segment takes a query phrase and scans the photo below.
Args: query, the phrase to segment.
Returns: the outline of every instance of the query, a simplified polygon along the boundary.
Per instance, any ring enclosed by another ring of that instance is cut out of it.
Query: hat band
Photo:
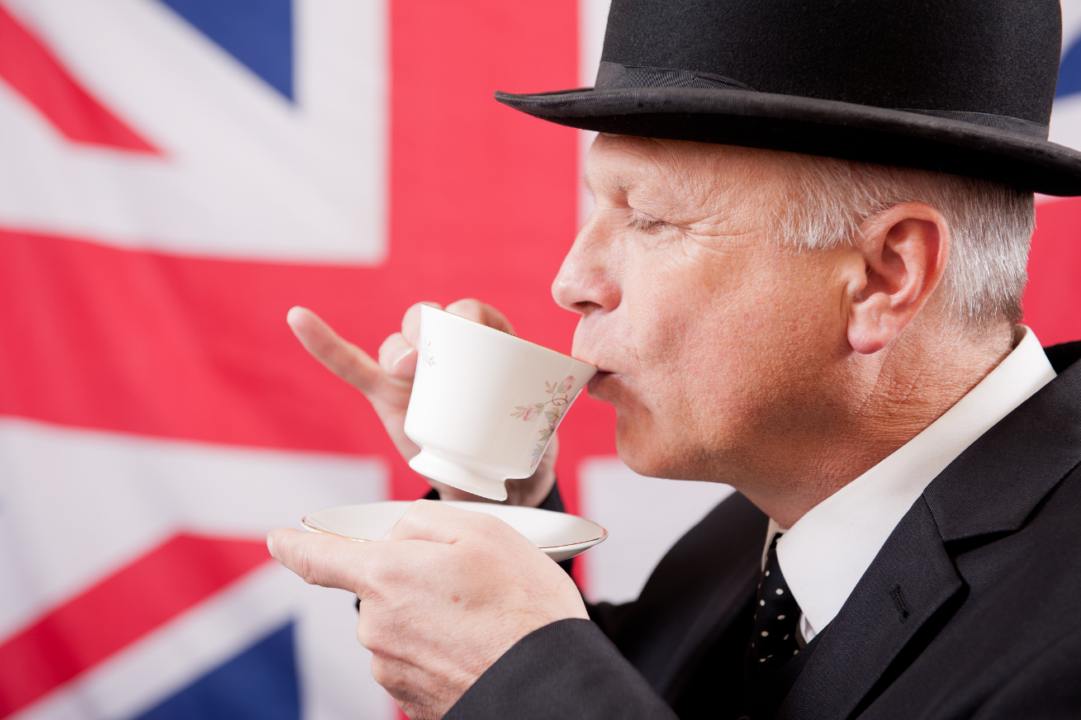
[[[1027,120],[1013,117],[980,112],[897,108],[902,111],[929,115],[951,120],[956,120],[1024,135],[1041,140],[1047,140],[1049,136],[1049,126]]]
[[[675,69],[628,65],[601,61],[594,89],[599,91],[641,88],[694,88],[739,90],[755,92],[753,87],[734,79],[710,73]],[[935,110],[903,108],[888,108],[894,110],[921,114],[983,126],[1047,141],[1049,135],[1049,126],[1015,117],[971,111]]]
[[[605,61],[601,61],[594,89],[601,90],[640,88],[657,88],[668,87],[754,90],[754,88],[733,79],[709,73],[655,67],[626,65]]]

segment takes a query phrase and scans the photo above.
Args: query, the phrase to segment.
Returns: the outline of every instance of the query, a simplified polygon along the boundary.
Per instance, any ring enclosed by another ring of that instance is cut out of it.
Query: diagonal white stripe
[[[259,539],[275,527],[298,527],[301,516],[322,507],[387,499],[388,470],[381,460],[204,445],[65,428],[9,418],[0,419],[0,587],[4,588],[0,605],[0,638],[7,636],[47,608],[67,598],[128,563],[178,531]]]
[[[72,429],[7,418],[0,420],[0,626],[1,639],[44,611],[137,557],[177,531],[259,539],[271,528],[299,525],[301,515],[322,507],[387,499],[388,470],[381,460],[212,446]],[[305,719],[394,716],[387,695],[370,679],[368,654],[355,641],[353,599],[344,592],[311,587],[270,561],[249,576],[152,633],[24,711],[19,718],[123,718],[149,708],[292,618],[297,620],[298,662]]]
[[[148,710],[178,692],[289,621],[294,621],[300,696],[304,720],[329,720],[342,717],[393,718],[393,702],[370,677],[370,654],[357,643],[351,629],[357,618],[351,598],[344,592],[309,587],[279,565],[267,565],[216,596],[145,637],[122,652],[20,712],[11,720],[85,720],[89,718],[130,718]]]
[[[583,515],[609,530],[609,539],[581,556],[586,568],[587,590],[591,599],[623,602],[635,599],[656,565],[671,546],[688,530],[734,490],[729,486],[713,483],[655,479],[637,475],[616,457],[595,457],[583,461],[578,468]]]
[[[165,160],[69,143],[11,91],[0,92],[0,226],[87,238],[116,245],[222,257],[315,262],[379,263],[386,254],[387,101],[386,24],[384,3],[343,0],[297,0],[297,106],[292,105],[208,39],[161,4],[144,0],[4,0],[54,51],[81,82],[124,121],[166,153]]]

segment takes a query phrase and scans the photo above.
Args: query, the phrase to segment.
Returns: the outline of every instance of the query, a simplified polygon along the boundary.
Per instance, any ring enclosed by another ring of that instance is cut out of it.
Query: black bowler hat
[[[1047,141],[1061,46],[1060,0],[618,0],[613,0],[595,88],[525,95],[496,93],[498,101],[540,118],[568,126],[616,134],[740,145],[927,169],[992,180],[1052,195],[1081,195],[1081,153]]]

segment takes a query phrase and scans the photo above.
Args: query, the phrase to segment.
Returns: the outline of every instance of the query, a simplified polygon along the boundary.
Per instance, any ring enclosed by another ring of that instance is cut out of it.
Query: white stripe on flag
[[[591,549],[585,558],[590,599],[624,602],[637,598],[649,575],[668,549],[688,530],[734,490],[730,486],[712,483],[647,478],[633,472],[616,457],[596,457],[582,462],[578,468],[583,515],[609,530],[609,540]]]
[[[370,677],[370,654],[357,643],[352,629],[357,619],[351,598],[341,591],[309,587],[278,564],[268,564],[232,586],[17,714],[11,720],[75,720],[135,717],[173,695],[289,621],[295,621],[297,664],[302,717],[306,720],[339,720],[344,717],[391,718],[395,716],[393,701]]]
[[[115,245],[217,257],[376,264],[386,256],[387,101],[386,14],[384,3],[343,0],[296,0],[295,106],[162,4],[143,0],[5,0],[5,4],[52,50],[91,94],[165,154],[161,158],[70,143],[12,90],[0,87],[0,154],[6,166],[0,177],[0,225],[38,232],[85,238]]]
[[[0,609],[0,638],[6,637],[46,609],[83,590],[177,532],[259,539],[276,527],[298,527],[301,515],[327,506],[384,500],[388,495],[389,471],[382,460],[239,448],[143,438],[53,426],[22,420],[2,419],[0,427],[0,586],[6,588]]]

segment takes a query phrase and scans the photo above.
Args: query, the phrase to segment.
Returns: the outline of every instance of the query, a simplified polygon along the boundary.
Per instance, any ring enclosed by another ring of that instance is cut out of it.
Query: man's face
[[[590,152],[586,177],[597,206],[578,236],[552,288],[558,304],[582,314],[575,336],[574,355],[599,366],[602,372],[588,386],[591,396],[614,404],[618,412],[617,443],[622,459],[644,475],[737,482],[748,473],[768,474],[790,443],[825,431],[841,360],[848,354],[838,257],[833,251],[795,253],[770,240],[773,218],[785,199],[791,155],[743,148],[601,135]]]

